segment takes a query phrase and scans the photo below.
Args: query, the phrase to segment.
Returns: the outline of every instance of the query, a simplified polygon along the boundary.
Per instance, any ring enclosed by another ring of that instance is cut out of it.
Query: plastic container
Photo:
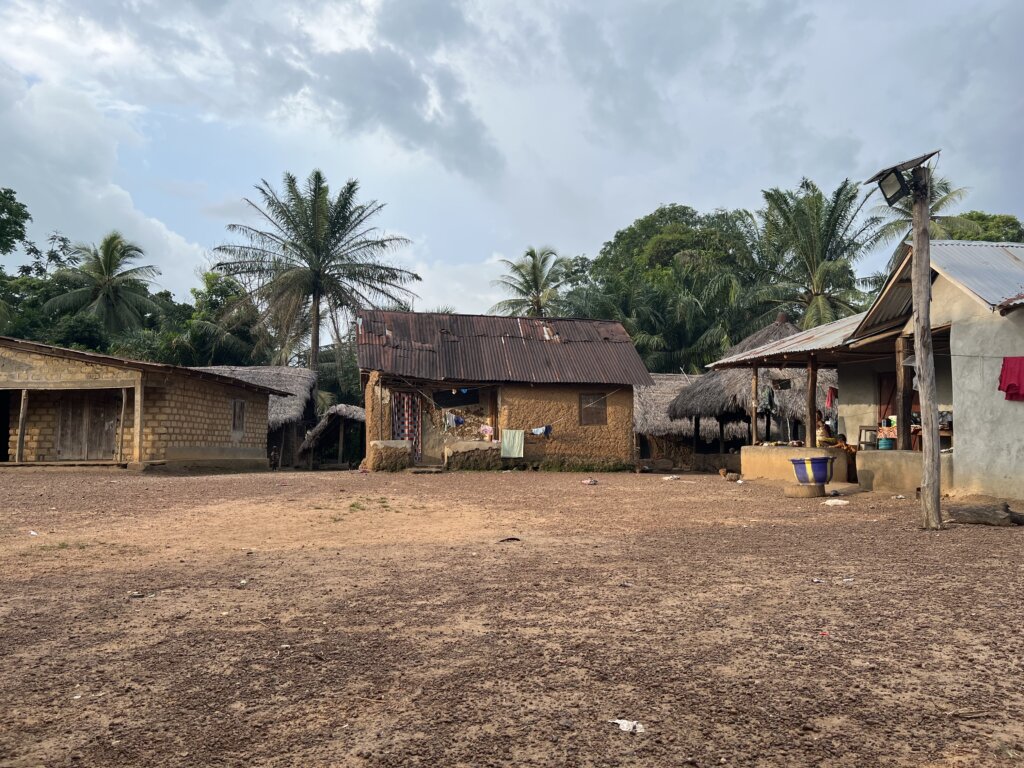
[[[802,458],[790,459],[798,482],[806,485],[810,484],[821,485],[831,482],[833,474],[834,456]]]
[[[894,450],[895,446],[895,439],[889,438],[879,438],[877,442],[878,444],[878,450]]]

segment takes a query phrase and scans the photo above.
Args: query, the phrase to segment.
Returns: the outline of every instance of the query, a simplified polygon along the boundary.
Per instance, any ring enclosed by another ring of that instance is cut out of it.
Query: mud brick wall
[[[29,404],[24,445],[24,456],[26,461],[37,461],[56,460],[56,438],[59,414],[59,391],[31,391],[29,397]],[[13,458],[16,451],[21,395],[20,391],[11,391],[10,396],[9,431],[7,448],[9,457]]]
[[[183,376],[171,376],[158,382],[153,386],[146,384],[143,397],[142,461],[233,458],[266,456],[268,396],[243,389]],[[233,401],[237,399],[246,401],[244,432],[232,433]],[[126,421],[132,418],[132,407]]]
[[[546,386],[508,386],[501,387],[499,405],[499,428],[527,430],[523,459],[532,460],[555,458],[632,462],[634,453],[633,420],[633,392],[630,386],[587,387],[550,385]],[[607,424],[603,425],[580,425],[580,393],[608,394],[606,401]],[[552,437],[547,439],[529,434],[529,429],[546,425],[553,425]]]

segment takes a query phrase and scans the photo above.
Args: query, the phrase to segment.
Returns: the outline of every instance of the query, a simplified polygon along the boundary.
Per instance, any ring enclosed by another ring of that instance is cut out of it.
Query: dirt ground
[[[1014,766],[1024,761],[1024,601],[1024,530],[966,527],[930,534],[918,530],[916,502],[875,494],[850,495],[848,506],[823,506],[820,500],[784,500],[778,485],[728,483],[715,476],[600,475],[596,486],[583,486],[577,474],[491,473],[392,476],[345,473],[176,476],[86,470],[10,469],[0,472],[0,765],[5,766],[719,766]],[[622,732],[609,720],[639,720],[644,733]]]

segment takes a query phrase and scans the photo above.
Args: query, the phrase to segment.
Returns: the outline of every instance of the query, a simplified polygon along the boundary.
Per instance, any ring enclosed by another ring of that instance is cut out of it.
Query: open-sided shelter
[[[77,462],[126,465],[139,469],[156,464],[174,466],[212,466],[230,468],[266,468],[267,404],[271,395],[290,396],[287,392],[214,373],[69,349],[0,336],[0,435],[7,435],[6,450],[0,450],[0,461],[19,463]]]
[[[579,319],[528,318],[378,311],[357,314],[357,355],[364,382],[367,438],[372,456],[374,441],[400,440],[408,445],[415,464],[440,464],[459,452],[500,450],[504,457],[547,466],[622,466],[634,461],[633,416],[633,387],[653,384],[625,329],[617,322]]]
[[[751,426],[756,414],[758,440],[806,438],[808,430],[813,436],[814,414],[810,415],[811,429],[806,430],[808,374],[788,370],[765,368],[752,377],[750,372],[718,367],[715,363],[715,369],[678,393],[669,406],[669,415],[673,420],[694,419],[702,428],[709,420],[723,436],[722,444],[728,439],[725,433],[731,423]],[[726,360],[766,344],[790,338],[802,331],[781,313],[774,322],[747,337],[728,350]],[[828,389],[835,386],[835,373],[823,373],[816,381],[817,401],[827,416],[835,411],[825,407]]]
[[[333,467],[346,467],[360,464],[365,455],[365,410],[361,407],[349,404],[335,404],[327,410],[313,429],[308,431],[298,451],[299,461],[313,468]]]

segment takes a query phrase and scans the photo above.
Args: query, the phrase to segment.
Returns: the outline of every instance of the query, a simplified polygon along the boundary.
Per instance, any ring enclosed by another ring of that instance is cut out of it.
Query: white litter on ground
[[[840,506],[847,505],[850,503],[848,500],[836,499],[830,499],[821,503],[824,505],[829,506]]]
[[[635,733],[645,733],[645,728],[640,722],[626,719],[614,719],[609,721],[609,722],[618,726],[621,731]]]

